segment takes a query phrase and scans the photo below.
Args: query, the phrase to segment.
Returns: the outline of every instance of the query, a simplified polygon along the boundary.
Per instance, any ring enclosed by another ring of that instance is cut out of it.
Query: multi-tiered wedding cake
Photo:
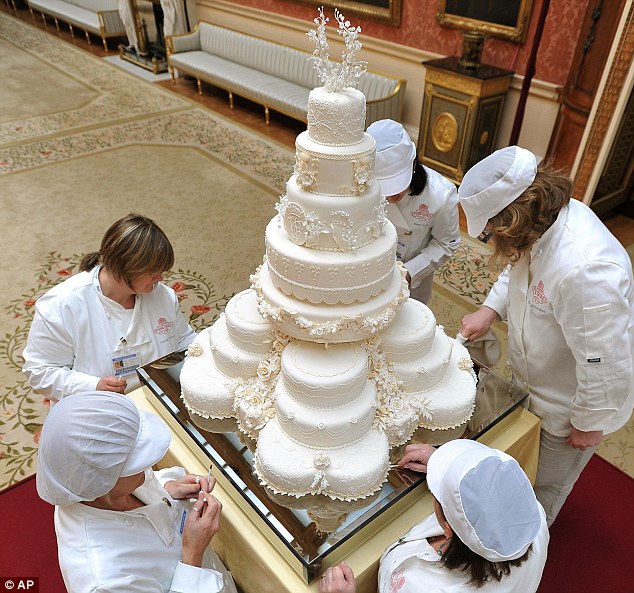
[[[324,86],[311,91],[308,104],[308,129],[297,137],[295,170],[265,232],[266,250],[265,261],[251,278],[252,287],[232,298],[216,324],[199,334],[191,347],[180,377],[183,399],[190,412],[204,418],[236,418],[240,430],[256,441],[255,469],[261,482],[275,493],[297,496],[320,493],[336,499],[352,500],[367,497],[378,490],[387,477],[390,448],[407,442],[417,428],[446,429],[465,423],[473,412],[475,381],[468,350],[447,336],[428,307],[410,298],[404,268],[396,259],[397,232],[385,215],[385,201],[374,178],[375,140],[365,132],[365,96],[353,87],[366,65],[356,60],[359,30],[334,11],[347,48],[341,65],[328,60],[323,11],[309,35],[318,45],[313,57]]]

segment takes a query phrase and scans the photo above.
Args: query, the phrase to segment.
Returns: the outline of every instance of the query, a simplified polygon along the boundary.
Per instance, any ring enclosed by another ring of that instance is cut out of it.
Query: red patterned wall
[[[462,39],[460,31],[439,26],[436,17],[438,0],[403,0],[401,27],[395,27],[345,14],[353,23],[361,26],[362,34],[444,55],[458,55],[461,49]],[[584,16],[589,0],[579,0],[572,2],[561,0],[552,0],[542,38],[537,60],[535,78],[559,85],[565,84]],[[519,74],[524,74],[531,47],[542,0],[534,0],[532,14],[526,42],[520,45],[497,39],[487,39],[482,58],[483,62],[513,70]],[[317,14],[316,8],[290,0],[228,0],[235,4],[243,5],[312,22]]]

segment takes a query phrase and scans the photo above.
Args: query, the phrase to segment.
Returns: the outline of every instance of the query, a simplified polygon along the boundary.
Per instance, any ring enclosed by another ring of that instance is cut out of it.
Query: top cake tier
[[[308,122],[308,136],[315,142],[330,146],[348,146],[362,142],[364,138],[366,111],[366,99],[362,92],[353,88],[346,88],[339,92],[327,92],[324,87],[319,87],[312,90],[309,95],[307,116]]]

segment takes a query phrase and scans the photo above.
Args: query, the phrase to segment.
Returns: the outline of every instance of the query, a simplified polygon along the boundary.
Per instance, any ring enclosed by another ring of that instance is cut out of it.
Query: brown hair
[[[492,226],[495,250],[491,260],[492,265],[501,262],[515,263],[522,257],[553,223],[562,209],[567,206],[572,196],[573,184],[569,177],[561,172],[552,169],[547,165],[539,165],[534,181],[518,198],[488,221]]]
[[[135,278],[144,274],[158,273],[168,271],[174,264],[174,255],[172,246],[164,232],[150,219],[137,214],[131,214],[115,222],[106,232],[101,243],[100,251],[87,254],[82,259],[80,263],[80,270],[85,271],[90,270],[100,263],[118,281],[123,281],[130,287]]]
[[[453,536],[443,554],[442,559],[445,567],[449,570],[462,570],[470,579],[467,583],[478,589],[490,581],[500,581],[511,573],[511,569],[522,565],[528,558],[532,550],[532,544],[520,558],[513,560],[494,562],[488,560],[471,550],[454,532]]]

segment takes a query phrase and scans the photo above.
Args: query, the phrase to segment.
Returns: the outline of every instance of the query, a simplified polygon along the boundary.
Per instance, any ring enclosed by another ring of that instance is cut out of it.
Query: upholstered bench
[[[34,10],[41,13],[43,22],[46,26],[46,15],[54,19],[56,27],[59,31],[59,19],[69,25],[71,32],[74,36],[73,26],[84,30],[88,43],[90,44],[89,32],[102,38],[104,50],[108,51],[107,38],[125,36],[125,29],[117,8],[117,0],[27,0],[32,17],[35,22]]]
[[[309,91],[321,84],[310,58],[312,54],[206,22],[200,21],[191,33],[167,37],[166,42],[169,68],[173,78],[175,69],[180,74],[193,76],[197,81],[198,91],[201,95],[203,82],[228,90],[230,105],[233,109],[233,93],[245,97],[264,106],[266,123],[269,123],[269,108],[306,123]],[[369,71],[360,76],[358,88],[366,95],[367,103],[366,125],[383,118],[401,120],[406,81],[380,73]]]

